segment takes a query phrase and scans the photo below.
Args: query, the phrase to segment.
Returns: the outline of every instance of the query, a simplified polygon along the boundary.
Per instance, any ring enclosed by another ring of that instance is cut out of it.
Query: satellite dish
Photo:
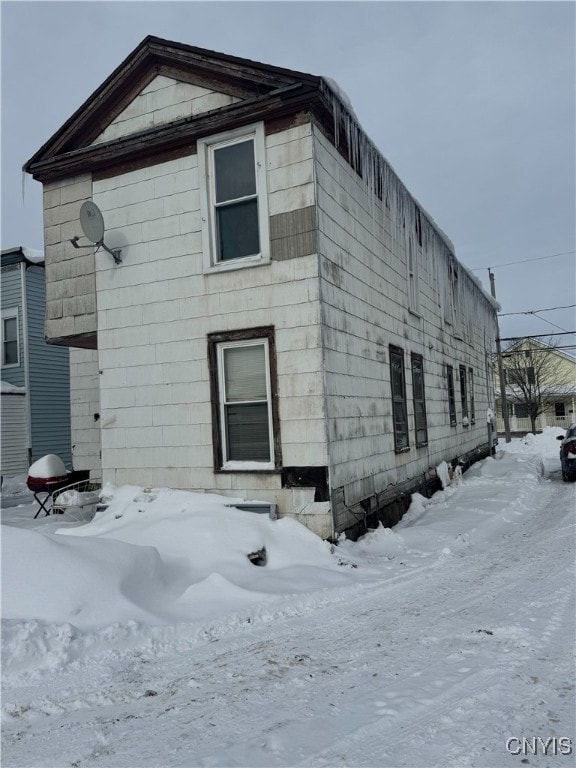
[[[82,205],[80,211],[80,224],[86,238],[99,248],[101,247],[109,253],[113,258],[115,263],[118,264],[122,261],[120,257],[121,249],[117,249],[111,250],[104,242],[104,236],[105,230],[103,216],[97,205],[91,201],[85,201]],[[82,246],[78,245],[79,236],[75,236],[70,241],[75,248],[84,248],[92,246]]]
[[[82,204],[80,211],[80,224],[85,235],[93,244],[99,244],[103,241],[104,233],[104,222],[102,214],[97,205],[91,201],[87,201]]]

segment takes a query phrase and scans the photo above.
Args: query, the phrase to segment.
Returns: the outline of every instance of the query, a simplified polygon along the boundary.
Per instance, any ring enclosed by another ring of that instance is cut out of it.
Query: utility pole
[[[504,423],[505,437],[506,443],[511,442],[509,419],[508,404],[506,393],[506,389],[502,359],[499,324],[497,318],[497,332],[496,345],[498,369],[500,386],[501,403],[502,415]],[[491,293],[492,297],[496,300],[495,283],[494,275],[489,267],[489,274]]]

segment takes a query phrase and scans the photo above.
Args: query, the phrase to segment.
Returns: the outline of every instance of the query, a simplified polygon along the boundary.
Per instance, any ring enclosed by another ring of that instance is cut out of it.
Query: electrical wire
[[[473,268],[471,271],[482,271],[486,269],[491,270],[502,267],[507,266],[521,264],[529,262],[544,260],[557,257],[574,254],[576,253],[576,251],[572,250],[574,251],[563,252],[546,256],[539,257],[509,262],[492,267]]]
[[[536,310],[524,311],[505,313],[498,313],[499,317],[509,316],[514,315],[527,315],[564,309],[572,308],[576,307],[576,303],[571,305],[568,305]]]

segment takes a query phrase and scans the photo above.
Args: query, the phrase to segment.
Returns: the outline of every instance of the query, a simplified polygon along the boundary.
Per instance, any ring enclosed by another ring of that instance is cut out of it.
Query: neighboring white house
[[[538,414],[535,419],[535,428],[540,431],[547,426],[554,426],[566,429],[576,421],[576,359],[571,355],[545,341],[528,337],[519,339],[505,349],[503,353],[503,368],[508,406],[510,431],[514,433],[525,433],[532,430],[530,410]],[[495,372],[494,381],[499,433],[504,431],[499,382]]]
[[[43,184],[48,290],[46,331],[52,342],[70,346],[73,375],[73,442],[82,448],[84,465],[113,483],[195,489],[275,502],[281,515],[292,515],[326,538],[380,518],[391,523],[400,517],[412,491],[428,492],[438,482],[435,469],[441,462],[472,461],[489,452],[486,411],[493,406],[491,366],[497,304],[455,257],[451,242],[408,191],[362,130],[336,86],[328,80],[148,36],[24,167]],[[69,241],[82,233],[78,214],[84,201],[92,201],[103,211],[106,247],[121,250],[119,265],[103,248],[78,250]]]

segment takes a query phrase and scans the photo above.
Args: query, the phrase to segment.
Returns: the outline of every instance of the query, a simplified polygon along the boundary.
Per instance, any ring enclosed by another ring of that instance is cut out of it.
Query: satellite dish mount
[[[83,246],[78,244],[80,237],[76,236],[70,240],[71,244],[77,249],[91,247],[95,244],[97,250],[101,247],[113,257],[115,264],[119,264],[123,261],[120,257],[121,249],[110,249],[104,242],[104,236],[105,230],[103,216],[97,205],[91,201],[87,201],[82,204],[80,211],[80,222],[83,232],[87,239],[91,241],[92,245],[85,245]]]

